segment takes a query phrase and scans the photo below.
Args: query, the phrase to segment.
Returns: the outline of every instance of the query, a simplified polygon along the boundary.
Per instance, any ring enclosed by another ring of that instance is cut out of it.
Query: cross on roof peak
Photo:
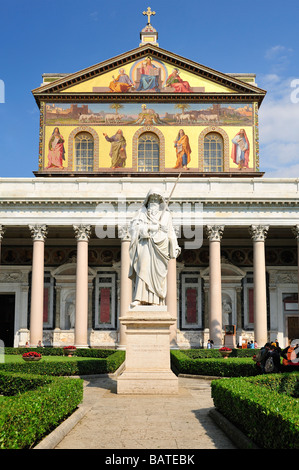
[[[151,11],[151,8],[149,7],[148,6],[147,11],[143,11],[143,15],[146,15],[148,18],[148,24],[151,24],[151,18],[152,14],[153,16],[157,13],[155,11]]]

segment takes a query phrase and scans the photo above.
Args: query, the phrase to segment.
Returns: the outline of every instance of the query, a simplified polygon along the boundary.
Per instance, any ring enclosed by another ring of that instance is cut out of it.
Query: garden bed
[[[0,390],[1,398],[0,421],[0,449],[22,449],[31,448],[54,429],[69,416],[73,413],[83,398],[83,380],[59,377],[40,376],[36,375],[12,373],[0,371]]]
[[[253,357],[233,357],[233,355],[227,359],[223,359],[217,350],[187,350],[181,351],[171,350],[171,361],[172,365],[179,374],[202,375],[208,376],[227,377],[254,376],[259,374],[260,372],[252,358]],[[205,354],[211,355],[206,358]]]
[[[212,390],[212,396],[216,409],[254,442],[259,448],[274,449],[299,449],[299,385],[299,372],[292,373],[272,374],[253,377],[213,380],[211,384]]]
[[[24,362],[21,355],[25,352],[28,352],[28,349],[18,348],[18,355],[5,355],[5,362],[0,364],[0,372],[4,371],[26,373],[43,375],[60,376],[88,375],[112,373],[118,369],[125,359],[125,352],[112,350],[99,350],[81,349],[76,351],[76,355],[72,357],[64,357],[63,347],[57,351],[58,348],[55,348],[57,355],[54,354],[54,348],[49,348],[51,354],[47,355],[47,348],[36,348],[33,350],[42,354],[42,359],[37,362]]]

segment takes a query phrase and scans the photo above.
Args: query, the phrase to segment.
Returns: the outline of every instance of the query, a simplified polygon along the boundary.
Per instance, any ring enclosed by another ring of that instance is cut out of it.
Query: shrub
[[[125,355],[123,351],[110,350],[106,357],[99,358],[95,357],[90,359],[81,359],[77,353],[75,358],[66,358],[66,360],[54,362],[54,360],[50,362],[44,361],[37,362],[7,363],[0,364],[0,371],[6,371],[45,375],[60,376],[81,375],[102,374],[114,372],[121,364],[124,360]],[[85,355],[86,358],[91,356]],[[80,352],[84,350],[76,350]],[[84,354],[80,357],[84,358]]]
[[[106,362],[107,372],[109,372],[111,373],[116,371],[121,365],[124,362],[125,358],[125,351],[118,351],[115,353],[108,356],[110,357],[107,357]]]
[[[249,358],[229,358],[224,360],[218,351],[219,357],[203,358],[195,358],[197,359],[190,358],[186,352],[171,350],[171,359],[172,363],[179,373],[186,374],[225,377],[253,376],[260,373],[255,363]]]
[[[49,377],[37,376],[31,376],[27,374],[19,374],[8,372],[0,372],[0,394],[6,396],[13,396],[38,387],[49,383],[53,380]]]
[[[1,402],[0,421],[0,449],[23,449],[32,447],[46,435],[55,428],[74,411],[82,400],[83,396],[83,380],[79,379],[42,377],[33,377],[1,373],[2,387],[6,393],[11,392],[15,395],[8,398]],[[16,389],[22,383],[23,393],[15,394]],[[5,379],[6,374],[8,384],[4,384]]]
[[[82,349],[76,349],[76,356],[85,357],[105,358],[114,353],[115,353],[115,350],[98,349],[90,348],[86,348]],[[29,349],[35,351],[45,356],[64,356],[65,347],[58,348],[54,347],[38,347],[36,348],[31,348]],[[5,350],[5,354],[10,355],[19,355],[28,352],[28,348],[23,348],[25,347],[20,348],[6,347]]]
[[[218,349],[187,349],[189,350],[184,350],[184,352],[188,357],[193,358],[218,358],[222,357]],[[247,357],[251,357],[259,351],[259,349],[232,349],[232,353],[230,354],[230,358],[234,357],[243,358]]]
[[[293,374],[272,374],[251,378],[241,378],[216,380],[212,381],[212,395],[215,407],[228,419],[240,429],[261,448],[276,449],[299,449],[299,401],[291,397],[290,390],[295,390],[299,379],[299,373]],[[281,390],[286,390],[288,393],[281,393]]]
[[[55,356],[60,356],[64,355],[63,348],[44,347],[28,348],[23,347],[17,348],[9,347],[5,347],[5,354],[8,355],[19,355],[27,352],[32,350],[37,352],[43,355],[44,356],[54,355]]]

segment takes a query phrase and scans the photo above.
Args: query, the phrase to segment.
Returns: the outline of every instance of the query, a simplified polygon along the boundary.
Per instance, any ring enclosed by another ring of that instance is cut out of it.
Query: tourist
[[[270,343],[266,343],[261,349],[260,354],[261,359],[259,360],[262,373],[265,373],[265,365],[267,357],[267,355],[271,345]]]
[[[269,350],[266,356],[266,362],[268,358],[272,358],[274,367],[272,372],[275,373],[279,372],[280,370],[280,354],[278,348],[277,348],[275,343],[271,343]]]

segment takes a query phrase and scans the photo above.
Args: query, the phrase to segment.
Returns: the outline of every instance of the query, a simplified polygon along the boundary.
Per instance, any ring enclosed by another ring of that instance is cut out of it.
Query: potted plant
[[[68,357],[72,357],[74,354],[76,350],[76,347],[74,346],[66,346],[62,349],[64,349],[64,354],[68,356]]]
[[[221,354],[223,358],[228,358],[229,354],[233,353],[232,352],[232,349],[231,349],[227,347],[223,347],[219,349],[219,351]]]
[[[22,356],[23,360],[28,362],[33,361],[39,361],[42,357],[43,356],[39,353],[34,351],[29,351],[31,352],[24,353]]]

